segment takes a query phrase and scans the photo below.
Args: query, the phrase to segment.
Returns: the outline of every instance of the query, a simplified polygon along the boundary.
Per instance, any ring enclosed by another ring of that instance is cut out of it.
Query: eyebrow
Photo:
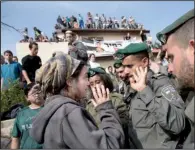
[[[125,64],[122,66],[127,67],[132,67],[134,65],[132,64]]]

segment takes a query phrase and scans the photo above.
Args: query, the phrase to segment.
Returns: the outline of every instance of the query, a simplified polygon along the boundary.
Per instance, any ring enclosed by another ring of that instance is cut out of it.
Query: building
[[[142,41],[141,36],[140,34],[141,30],[118,29],[72,29],[70,30],[74,32],[77,34],[77,38],[80,40],[89,47],[89,49],[88,53],[94,53],[96,56],[96,61],[106,68],[110,65],[112,65],[114,60],[112,55],[118,48],[122,48],[125,45],[129,43],[129,41],[124,41],[124,38],[129,32],[131,36],[132,41],[140,42]],[[59,43],[51,42],[46,42],[48,43],[43,42],[39,42],[39,52],[38,54],[41,58],[44,64],[52,55],[53,51],[64,51],[66,54],[68,51],[68,46],[67,42],[57,42]],[[26,55],[30,52],[28,47],[29,43],[17,43],[16,46],[16,50],[19,61]],[[65,35],[66,30],[61,30],[61,31],[57,33],[58,37],[63,39]],[[151,32],[148,30],[144,30],[142,31],[145,35]],[[100,48],[104,50],[102,51],[98,51],[97,48]],[[91,41],[91,43],[86,43],[86,40]],[[99,42],[94,42],[93,43],[94,39]]]

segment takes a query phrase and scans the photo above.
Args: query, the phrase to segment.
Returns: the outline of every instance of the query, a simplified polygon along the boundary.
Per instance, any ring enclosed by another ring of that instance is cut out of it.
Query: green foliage
[[[1,91],[1,112],[3,112],[9,110],[9,108],[16,104],[21,103],[19,104],[24,104],[26,106],[28,104],[25,98],[25,95],[23,90],[20,86],[20,84],[18,80],[16,81],[15,81],[11,83],[9,83],[9,88],[10,89]]]

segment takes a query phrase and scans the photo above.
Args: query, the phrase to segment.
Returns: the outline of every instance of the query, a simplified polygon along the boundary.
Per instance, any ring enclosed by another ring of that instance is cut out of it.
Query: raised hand
[[[133,73],[133,77],[130,78],[130,84],[133,89],[139,92],[143,90],[146,86],[146,83],[147,69],[148,71],[147,67],[144,69],[141,67],[137,68],[136,69],[136,73]]]
[[[101,104],[107,101],[109,101],[109,99],[110,93],[108,88],[104,89],[106,88],[102,85],[100,86],[101,85],[96,85],[96,87],[91,89],[93,90],[92,91],[94,98],[92,101],[92,102],[94,106],[95,107],[96,107]]]

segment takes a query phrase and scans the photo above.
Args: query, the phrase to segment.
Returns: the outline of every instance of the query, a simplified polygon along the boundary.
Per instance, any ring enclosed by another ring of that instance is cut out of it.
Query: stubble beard
[[[188,88],[193,88],[194,90],[194,65],[191,65],[187,59],[187,58],[184,57],[184,58],[181,63],[181,67],[177,78],[178,78],[178,82],[181,89]]]

